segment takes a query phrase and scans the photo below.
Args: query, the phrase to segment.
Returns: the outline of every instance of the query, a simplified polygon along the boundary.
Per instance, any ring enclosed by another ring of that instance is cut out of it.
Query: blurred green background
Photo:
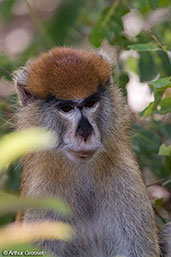
[[[131,133],[133,149],[136,153],[149,194],[153,202],[158,223],[168,221],[171,216],[171,150],[169,146],[171,139],[171,43],[171,0],[117,0],[113,1],[107,0],[0,0],[0,139],[6,134],[14,130],[15,126],[14,115],[17,109],[17,104],[15,92],[11,77],[11,72],[22,66],[28,59],[33,58],[55,46],[70,46],[82,48],[99,50],[101,48],[109,54],[113,60],[113,74],[114,80],[121,88],[132,110],[133,129]],[[22,168],[22,162],[17,160],[8,167],[10,168],[0,173],[0,189],[8,193],[19,193],[19,187]],[[7,224],[15,219],[13,214],[0,215],[0,225]]]

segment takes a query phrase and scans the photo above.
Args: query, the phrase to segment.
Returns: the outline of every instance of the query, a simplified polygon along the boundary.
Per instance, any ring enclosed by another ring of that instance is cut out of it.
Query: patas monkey
[[[29,63],[23,68],[16,72],[14,78],[16,87],[21,105],[18,122],[20,128],[28,128],[34,126],[46,128],[55,132],[59,140],[55,149],[45,152],[29,154],[25,159],[22,181],[22,194],[39,198],[46,196],[59,197],[69,203],[72,209],[72,216],[65,219],[59,215],[51,212],[33,211],[27,211],[17,216],[17,221],[30,222],[44,219],[53,220],[63,220],[71,224],[75,230],[75,236],[69,242],[60,242],[56,240],[42,242],[39,244],[58,257],[112,257],[116,256],[135,257],[160,257],[160,252],[152,208],[133,152],[127,134],[130,124],[129,110],[118,88],[112,84],[110,64],[101,56],[93,52],[68,48],[61,48],[57,47]]]

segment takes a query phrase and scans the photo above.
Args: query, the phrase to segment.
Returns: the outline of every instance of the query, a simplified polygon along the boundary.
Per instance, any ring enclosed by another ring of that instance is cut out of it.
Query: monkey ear
[[[27,65],[23,67],[13,73],[13,80],[15,85],[16,91],[18,95],[19,101],[21,105],[21,106],[25,106],[29,103],[35,98],[32,94],[28,89],[27,86],[28,76],[30,68],[30,62],[26,64]]]

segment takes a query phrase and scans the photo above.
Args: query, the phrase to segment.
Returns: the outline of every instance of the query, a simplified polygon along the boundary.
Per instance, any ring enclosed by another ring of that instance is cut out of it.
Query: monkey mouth
[[[92,157],[94,155],[95,151],[96,150],[83,151],[85,150],[76,151],[70,150],[70,152],[78,158],[81,159],[88,159]]]

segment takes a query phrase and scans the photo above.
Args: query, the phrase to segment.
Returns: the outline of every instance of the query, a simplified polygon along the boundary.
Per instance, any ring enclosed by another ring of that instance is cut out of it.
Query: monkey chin
[[[81,150],[79,151],[69,150],[67,155],[68,155],[69,158],[74,161],[87,161],[91,159],[92,159],[92,158],[94,155],[96,151],[97,150]]]

